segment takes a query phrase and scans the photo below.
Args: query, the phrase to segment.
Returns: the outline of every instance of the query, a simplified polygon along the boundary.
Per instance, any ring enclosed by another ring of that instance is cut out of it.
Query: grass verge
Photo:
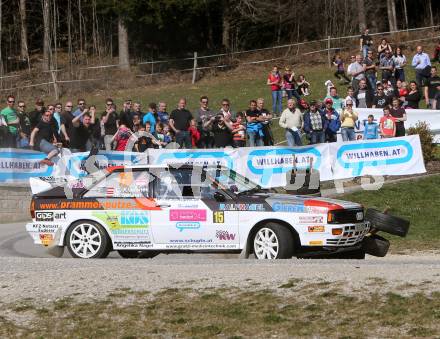
[[[394,253],[395,251],[416,250],[440,250],[440,212],[438,207],[438,203],[440,195],[440,174],[426,178],[416,179],[410,181],[385,185],[379,191],[362,191],[342,196],[342,199],[361,203],[367,208],[371,207],[382,210],[389,206],[390,213],[410,220],[410,227],[409,232],[406,238],[397,237],[386,234],[385,237],[391,241],[391,249]]]
[[[367,295],[357,296],[343,294],[329,284],[324,287],[313,284],[307,288],[298,287],[292,286],[284,286],[282,295],[270,290],[246,291],[235,289],[202,290],[168,289],[153,295],[146,292],[125,291],[111,294],[104,300],[78,303],[70,299],[62,299],[49,306],[36,305],[30,306],[28,300],[26,306],[13,309],[2,307],[3,311],[8,310],[8,316],[0,317],[0,336],[4,338],[18,336],[44,338],[58,337],[93,338],[108,337],[127,338],[150,337],[179,337],[210,338],[216,336],[227,338],[255,337],[259,338],[276,337],[333,337],[344,338],[375,337],[397,338],[414,337],[433,337],[440,329],[440,293],[402,295],[390,292],[384,294],[372,293]],[[290,288],[287,294],[285,288]]]

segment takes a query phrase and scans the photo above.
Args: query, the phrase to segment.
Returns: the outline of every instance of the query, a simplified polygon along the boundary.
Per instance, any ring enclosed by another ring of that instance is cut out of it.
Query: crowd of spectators
[[[7,106],[0,113],[0,147],[35,149],[48,154],[43,163],[53,165],[52,158],[58,154],[61,147],[69,148],[73,152],[88,151],[93,147],[104,150],[144,152],[147,148],[162,148],[173,142],[184,148],[212,148],[256,146],[270,146],[275,144],[271,126],[276,123],[284,130],[288,146],[302,146],[304,141],[311,144],[337,141],[337,134],[340,130],[343,141],[357,140],[355,130],[363,130],[363,139],[385,138],[405,135],[406,108],[419,108],[419,102],[424,99],[428,108],[440,109],[440,77],[428,56],[419,45],[411,63],[416,75],[416,80],[407,82],[405,72],[408,60],[400,47],[395,48],[384,38],[375,50],[370,34],[366,29],[360,40],[360,54],[352,56],[346,71],[343,59],[338,53],[334,58],[335,76],[343,84],[348,86],[346,96],[339,97],[337,87],[329,80],[325,82],[327,94],[322,100],[306,100],[311,93],[311,85],[301,73],[297,78],[290,67],[286,66],[282,75],[276,65],[267,76],[267,84],[272,95],[272,111],[266,110],[263,98],[250,100],[248,109],[237,112],[231,110],[231,102],[224,98],[219,109],[210,109],[208,96],[201,96],[198,110],[189,112],[185,97],[179,100],[175,109],[169,113],[167,102],[150,103],[144,111],[140,102],[125,100],[119,112],[113,100],[109,97],[105,102],[105,108],[99,114],[95,105],[87,105],[84,99],[78,99],[75,108],[72,101],[46,105],[41,99],[37,99],[33,110],[27,111],[25,101],[16,102],[13,95],[7,97]],[[381,108],[384,115],[377,119],[371,114],[366,121],[359,121],[358,108]],[[287,107],[283,110],[283,99],[286,98]],[[437,59],[440,48],[440,42],[436,51]]]

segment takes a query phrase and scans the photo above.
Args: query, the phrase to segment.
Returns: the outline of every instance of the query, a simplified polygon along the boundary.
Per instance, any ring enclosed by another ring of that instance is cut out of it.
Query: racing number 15
[[[216,223],[224,223],[224,211],[215,211],[213,214],[213,220],[214,218],[213,222]]]

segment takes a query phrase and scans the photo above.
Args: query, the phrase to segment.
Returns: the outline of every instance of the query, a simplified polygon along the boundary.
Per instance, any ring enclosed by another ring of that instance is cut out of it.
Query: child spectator
[[[163,123],[158,123],[156,126],[156,135],[159,142],[162,147],[165,147],[170,141],[171,143],[171,139],[169,136],[165,135],[164,128],[165,130],[165,127]]]
[[[297,83],[298,89],[299,94],[305,96],[311,95],[310,94],[310,90],[309,92],[310,84],[310,83],[306,81],[305,76],[303,75],[299,75]]]
[[[387,106],[383,109],[384,115],[380,120],[380,134],[382,138],[390,138],[395,136],[396,132],[396,120],[397,119],[392,116],[391,115],[390,110]]]
[[[370,114],[367,121],[364,121],[364,130],[363,139],[365,140],[369,140],[378,139],[379,137],[379,125],[375,122],[374,121],[374,116]]]
[[[245,147],[246,145],[246,128],[244,124],[244,113],[242,112],[238,112],[237,115],[236,120],[232,125],[233,143],[233,147]]]
[[[346,76],[345,71],[344,63],[340,55],[339,54],[335,55],[335,56],[333,60],[333,64],[336,68],[336,72],[334,74],[335,77],[338,78],[341,84],[348,84],[350,83],[350,79]]]
[[[191,139],[192,144],[193,148],[196,147],[199,141],[201,136],[200,132],[197,127],[196,121],[195,120],[191,120],[189,129],[188,129],[190,133]]]

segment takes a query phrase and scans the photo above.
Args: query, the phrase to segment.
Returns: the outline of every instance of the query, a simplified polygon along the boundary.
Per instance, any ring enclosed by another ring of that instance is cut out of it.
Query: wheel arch
[[[99,221],[92,218],[82,218],[73,221],[65,228],[63,238],[62,236],[63,242],[62,246],[65,246],[67,241],[67,237],[68,231],[73,225],[78,223],[81,222],[92,222],[99,225],[104,229],[107,236],[109,240],[111,245],[111,249],[113,249],[113,240],[108,229],[107,225],[106,225]]]
[[[248,234],[248,236],[246,242],[246,247],[249,248],[249,253],[253,253],[252,239],[260,228],[266,224],[269,223],[276,223],[281,225],[288,229],[292,236],[294,243],[294,251],[298,250],[301,245],[299,235],[296,230],[292,225],[287,222],[283,220],[272,218],[274,219],[265,219],[258,222],[252,227]]]

